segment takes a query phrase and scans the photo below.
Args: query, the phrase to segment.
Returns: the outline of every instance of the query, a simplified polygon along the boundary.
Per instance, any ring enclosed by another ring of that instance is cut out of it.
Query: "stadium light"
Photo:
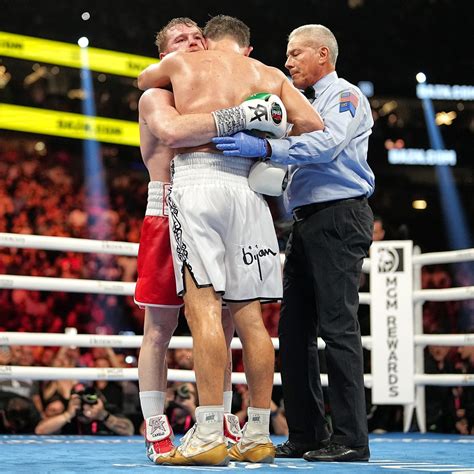
[[[413,200],[412,205],[413,209],[420,210],[424,210],[427,208],[427,204],[426,200],[423,199]]]
[[[78,45],[82,48],[86,48],[89,44],[89,41],[87,37],[80,37],[78,41]]]
[[[420,72],[416,74],[416,79],[418,83],[425,83],[427,78],[426,79],[426,75],[422,72]]]

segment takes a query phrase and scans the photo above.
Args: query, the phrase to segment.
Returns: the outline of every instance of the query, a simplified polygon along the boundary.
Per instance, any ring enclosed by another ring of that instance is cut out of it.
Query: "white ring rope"
[[[468,286],[466,287],[451,288],[441,289],[433,289],[417,290],[413,291],[413,298],[414,302],[433,301],[457,301],[470,299],[474,298],[474,286]]]
[[[0,233],[0,246],[16,248],[25,248],[58,251],[68,251],[86,253],[100,253],[136,257],[138,254],[138,244],[121,241],[96,240],[76,238],[72,238],[48,236],[41,236],[24,234],[4,233]]]
[[[422,386],[430,385],[441,386],[474,386],[474,374],[415,374],[414,379],[415,385]]]
[[[68,251],[88,253],[101,253],[125,256],[138,256],[138,244],[121,241],[97,240],[74,238],[8,233],[0,233],[0,246],[18,248],[30,248],[57,251]],[[427,253],[419,255],[413,255],[413,263],[420,266],[427,265],[470,261],[474,261],[474,249],[464,249],[452,251]],[[364,259],[363,266],[363,271],[367,274],[370,270],[370,259]]]
[[[4,274],[0,276],[0,288],[7,289],[17,289],[47,291],[64,291],[74,293],[103,294],[113,295],[130,296],[134,295],[135,283],[129,282],[98,280],[26,276]],[[474,286],[468,286],[466,287],[440,289],[418,290],[413,291],[413,298],[414,302],[433,301],[454,301],[465,300],[474,298]],[[371,300],[370,293],[362,292],[359,295],[359,304],[370,304]]]
[[[61,291],[75,293],[102,294],[129,296],[134,295],[135,283],[129,282],[98,280],[62,278],[27,276],[13,275],[5,275],[0,275],[0,288],[9,289],[17,289],[47,291]]]
[[[459,262],[474,261],[474,249],[466,249],[442,252],[424,253],[426,254],[413,255],[413,264],[423,266],[428,265],[439,264],[454,263]]]
[[[51,346],[55,347],[62,346],[93,347],[137,348],[141,347],[143,336],[104,335],[84,334],[41,333],[16,332],[2,332],[0,335],[0,345],[10,345]],[[192,337],[188,336],[176,336],[171,338],[169,346],[170,349],[182,348],[191,349],[193,345]],[[239,338],[233,338],[231,342],[231,349],[242,349],[242,344]],[[370,350],[371,344],[371,336],[362,336],[362,342],[363,346]],[[271,338],[275,350],[279,349],[279,338]],[[320,338],[318,338],[318,349],[325,349],[325,342]]]
[[[0,345],[9,345],[51,346],[104,347],[127,348],[140,348],[142,343],[143,336],[106,335],[84,334],[42,333],[16,332],[2,332],[0,335]],[[430,334],[414,335],[414,339],[415,345],[423,347],[429,345],[434,345],[455,347],[462,346],[474,346],[474,334]],[[171,338],[169,349],[185,348],[190,350],[193,346],[192,337],[188,336],[176,336]],[[367,349],[371,349],[371,336],[362,336],[362,345]],[[233,338],[231,342],[231,349],[242,349],[242,345],[239,338]],[[279,338],[271,338],[275,350],[279,349]],[[325,349],[325,342],[320,338],[318,338],[318,349]]]
[[[82,380],[86,381],[103,380],[115,381],[138,380],[138,369],[134,368],[66,368],[44,367],[0,366],[0,379],[29,380]],[[458,386],[474,386],[474,374],[414,374],[415,385]],[[195,375],[194,371],[188,370],[168,369],[168,379],[173,381],[182,382],[195,382]],[[233,372],[231,379],[233,384],[246,384],[245,374],[240,372]],[[364,382],[367,387],[371,387],[372,379],[371,374],[364,374]],[[274,385],[281,385],[281,373],[274,373]],[[327,374],[321,374],[321,380],[323,387],[328,385]]]
[[[138,380],[138,369],[134,368],[65,368],[43,367],[3,366],[0,365],[0,380],[4,379],[25,380],[78,380],[85,381],[104,380],[115,381]],[[184,382],[195,382],[195,375],[194,371],[188,370],[168,369],[168,378],[171,381]],[[246,384],[246,378],[244,373],[240,372],[233,372],[231,378],[232,384]],[[364,382],[367,387],[371,387],[372,377],[370,374],[364,374]],[[274,373],[274,385],[281,385],[281,373]],[[321,374],[321,382],[323,386],[328,386],[328,379],[327,374]]]

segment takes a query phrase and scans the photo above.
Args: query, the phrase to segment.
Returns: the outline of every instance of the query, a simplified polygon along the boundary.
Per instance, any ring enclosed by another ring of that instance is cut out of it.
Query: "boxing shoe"
[[[179,465],[183,466],[190,465],[223,466],[227,466],[229,462],[227,447],[224,436],[215,434],[211,435],[204,432],[200,432],[197,422],[183,437],[179,446],[165,456],[158,457],[154,463],[164,465]]]
[[[227,441],[228,445],[233,445],[239,442],[242,436],[242,432],[240,427],[240,423],[238,418],[235,414],[225,413],[224,416],[224,435]]]
[[[150,417],[145,420],[145,441],[147,456],[152,462],[156,462],[156,458],[168,455],[175,447],[173,444],[173,432],[166,415],[158,415],[156,416]]]
[[[238,106],[225,109],[221,109],[212,113],[216,126],[218,137],[224,137],[232,135],[243,130],[248,130],[262,132],[270,138],[281,138],[286,135],[287,125],[287,114],[285,106],[279,97],[273,94],[267,93],[258,93],[249,97]]]
[[[275,447],[271,441],[269,436],[261,433],[254,433],[250,434],[247,429],[247,423],[242,430],[242,436],[239,442],[232,446],[229,452],[230,460],[240,462],[265,463],[273,463],[275,456]]]

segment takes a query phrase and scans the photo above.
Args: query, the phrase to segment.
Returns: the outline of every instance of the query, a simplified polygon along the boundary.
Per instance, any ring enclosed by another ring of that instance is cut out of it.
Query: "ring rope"
[[[111,335],[79,334],[47,333],[12,332],[4,332],[0,334],[0,345],[11,345],[52,346],[56,347],[63,346],[94,347],[137,348],[141,347],[143,336],[139,335],[135,336]],[[470,333],[466,334],[426,334],[414,335],[415,346],[440,345],[453,347],[464,346],[474,346],[474,334]],[[176,336],[171,338],[169,349],[185,348],[190,350],[193,346],[192,337],[188,336]],[[362,336],[362,345],[367,349],[371,349],[372,336]],[[233,338],[231,342],[231,349],[242,349],[242,344],[239,338]],[[279,349],[279,338],[271,338],[275,350]],[[318,349],[324,349],[325,345],[324,341],[318,337]]]
[[[128,296],[134,295],[135,283],[129,282],[82,279],[60,278],[12,275],[4,274],[0,276],[0,288],[7,289],[20,289],[38,291],[55,291],[77,293],[100,294]]]
[[[115,381],[138,380],[138,368],[68,368],[46,367],[4,366],[0,366],[0,379],[29,380],[81,380],[85,381],[104,380]],[[168,380],[180,382],[195,382],[195,372],[191,370],[168,369]],[[244,372],[233,372],[231,378],[232,384],[247,384]],[[364,381],[366,386],[370,388],[372,381],[372,374],[364,374]],[[274,373],[274,385],[281,385],[281,373]],[[321,374],[321,382],[323,386],[328,386],[328,379],[327,374]]]
[[[0,233],[0,246],[19,248],[31,248],[58,251],[66,251],[102,253],[126,256],[138,256],[138,244],[121,241],[97,240],[49,236],[41,236],[24,234],[8,233]],[[474,260],[474,249],[462,249],[453,251],[439,252],[434,252],[416,255],[413,255],[413,264],[422,266],[427,265],[472,261]],[[363,271],[368,273],[370,269],[370,259],[364,259],[363,267]]]
[[[6,345],[55,346],[100,347],[133,348],[140,348],[142,343],[143,336],[104,335],[84,334],[41,333],[15,332],[4,332],[0,334],[0,345]],[[179,348],[192,349],[193,345],[192,337],[188,336],[176,336],[171,338],[169,349],[175,349]],[[239,338],[233,338],[231,342],[231,349],[242,349],[242,344]],[[362,343],[365,348],[371,349],[371,336],[362,336]],[[279,349],[279,338],[270,338],[275,350]],[[324,341],[318,337],[318,349],[324,349],[325,345]]]
[[[115,381],[138,380],[138,369],[134,368],[67,368],[45,367],[0,366],[0,379],[31,380],[82,380],[86,381],[103,380]],[[414,374],[415,385],[420,386],[432,385],[441,386],[474,386],[474,374]],[[168,369],[168,379],[179,382],[195,382],[195,372],[190,370]],[[233,372],[231,378],[232,384],[247,384],[245,374],[241,372]],[[370,388],[372,383],[372,374],[364,374],[364,385]],[[274,385],[281,385],[281,373],[274,373]],[[328,386],[328,379],[327,374],[321,374],[321,382],[323,386]]]
[[[0,289],[18,289],[38,291],[55,291],[77,293],[100,294],[127,296],[133,296],[135,289],[135,283],[131,282],[110,281],[102,280],[80,279],[45,277],[0,274]],[[370,304],[370,293],[359,293],[360,304]]]
[[[110,281],[102,280],[79,279],[44,277],[14,275],[4,274],[0,276],[0,288],[7,289],[18,289],[42,291],[65,291],[74,293],[106,294],[110,295],[133,296],[135,288],[135,283],[131,282]],[[470,299],[474,298],[474,286],[458,287],[459,288],[413,290],[413,298],[414,302],[434,301],[457,301]],[[359,294],[359,304],[370,304],[371,300],[371,294],[364,291]]]
[[[87,253],[100,253],[136,257],[138,254],[138,248],[139,244],[121,241],[97,240],[77,238],[73,238],[49,236],[42,236],[25,234],[5,233],[0,233],[0,246],[18,248],[25,248],[58,251],[69,251]]]

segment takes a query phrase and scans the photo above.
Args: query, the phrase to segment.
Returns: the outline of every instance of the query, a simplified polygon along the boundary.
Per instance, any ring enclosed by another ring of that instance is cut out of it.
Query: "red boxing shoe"
[[[157,458],[169,455],[175,447],[172,440],[173,440],[174,436],[173,432],[166,415],[159,415],[150,417],[145,420],[145,440],[148,458],[155,463]]]

